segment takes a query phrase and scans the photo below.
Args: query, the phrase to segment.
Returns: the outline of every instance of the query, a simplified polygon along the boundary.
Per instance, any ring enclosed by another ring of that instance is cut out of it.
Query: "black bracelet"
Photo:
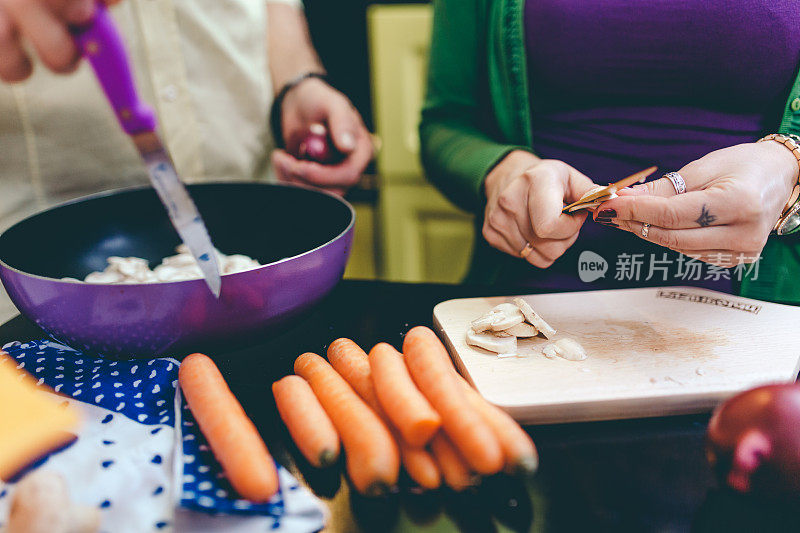
[[[288,92],[307,79],[312,78],[319,79],[329,84],[326,73],[319,72],[307,72],[297,76],[285,84],[278,93],[273,101],[270,112],[270,125],[275,143],[277,148],[285,148],[285,141],[282,130],[282,104]]]

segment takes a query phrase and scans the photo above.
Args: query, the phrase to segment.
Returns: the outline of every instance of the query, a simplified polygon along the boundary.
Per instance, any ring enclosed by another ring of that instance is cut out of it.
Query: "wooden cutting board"
[[[800,368],[800,308],[757,301],[703,289],[674,287],[581,292],[523,296],[533,309],[559,331],[554,338],[572,337],[583,345],[589,357],[581,362],[545,358],[540,349],[550,341],[540,338],[518,340],[520,357],[500,358],[490,352],[466,345],[465,333],[473,320],[509,297],[456,299],[443,302],[434,308],[434,320],[458,369],[486,399],[509,412],[518,422],[533,424],[629,418],[705,412],[711,410],[722,400],[738,392],[765,383],[794,381]]]

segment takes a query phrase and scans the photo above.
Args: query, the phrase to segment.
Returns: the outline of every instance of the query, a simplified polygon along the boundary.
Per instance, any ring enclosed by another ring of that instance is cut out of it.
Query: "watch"
[[[797,232],[800,228],[800,174],[797,182],[793,188],[789,199],[782,211],[780,217],[773,228],[773,232],[778,235],[788,235]],[[770,141],[778,142],[790,150],[797,160],[800,167],[800,136],[789,134],[780,133],[767,135],[757,142]]]

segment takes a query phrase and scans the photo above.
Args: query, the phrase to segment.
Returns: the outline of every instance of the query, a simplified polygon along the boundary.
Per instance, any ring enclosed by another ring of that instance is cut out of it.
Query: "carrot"
[[[473,476],[468,466],[451,441],[444,432],[439,432],[433,438],[431,442],[431,448],[438,466],[441,471],[447,485],[452,489],[456,491],[462,491],[476,484],[476,476]]]
[[[349,339],[341,338],[330,344],[327,352],[328,358],[332,365],[357,393],[387,425],[398,443],[402,463],[410,477],[424,489],[437,489],[441,483],[441,476],[433,458],[428,451],[420,447],[413,447],[402,438],[391,424],[389,419],[379,402],[372,379],[369,360],[367,355],[356,343]]]
[[[459,380],[465,391],[469,405],[478,412],[489,425],[497,436],[506,458],[506,470],[511,474],[530,475],[537,471],[539,462],[537,450],[530,436],[504,411],[488,402],[473,388],[465,380],[459,376]]]
[[[330,344],[327,351],[328,360],[334,368],[351,386],[364,401],[377,412],[383,414],[373,386],[369,361],[367,354],[358,344],[348,338],[340,338]]]
[[[401,458],[403,466],[411,479],[424,489],[429,490],[435,490],[441,486],[441,473],[436,461],[430,452],[424,448],[414,447],[405,442],[401,439],[399,443]]]
[[[369,363],[376,395],[384,411],[405,440],[413,446],[423,447],[441,427],[441,418],[413,382],[401,354],[387,343],[379,343],[369,352]]]
[[[324,410],[308,384],[303,378],[295,375],[289,375],[272,384],[272,389],[275,399],[277,408],[294,441],[305,458],[314,466],[323,468],[332,465],[337,461],[340,451],[339,436],[330,419]]]
[[[227,385],[217,367],[209,357],[196,353],[186,357],[179,368],[179,382],[184,396],[201,430],[234,489],[244,498],[256,502],[266,502],[278,491],[279,485],[277,470],[273,459],[255,427]]]
[[[450,361],[446,350],[434,332],[428,328],[420,326],[412,329],[405,336],[403,347],[407,366],[415,383],[442,418],[442,426],[450,439],[473,470],[482,474],[493,474],[501,470],[504,464],[504,455],[497,437],[489,426],[478,413],[467,404],[464,392],[457,380],[457,374]]]
[[[341,376],[321,356],[311,353],[304,353],[295,360],[294,367],[295,373],[306,379],[339,433],[346,452],[348,475],[359,492],[370,495],[382,494],[397,483],[400,465],[399,451],[396,443],[387,427]]]

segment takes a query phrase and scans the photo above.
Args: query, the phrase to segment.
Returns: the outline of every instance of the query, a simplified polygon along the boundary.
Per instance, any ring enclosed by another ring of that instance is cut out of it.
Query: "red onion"
[[[298,154],[298,158],[317,162],[321,164],[331,164],[337,162],[342,159],[342,155],[335,147],[327,132],[326,128],[321,124],[315,123],[310,126],[308,132],[299,145]]]
[[[793,384],[763,386],[741,393],[727,401],[717,408],[709,423],[707,453],[709,461],[716,471],[722,483],[726,483],[738,492],[750,492],[772,495],[800,496],[800,386]]]

